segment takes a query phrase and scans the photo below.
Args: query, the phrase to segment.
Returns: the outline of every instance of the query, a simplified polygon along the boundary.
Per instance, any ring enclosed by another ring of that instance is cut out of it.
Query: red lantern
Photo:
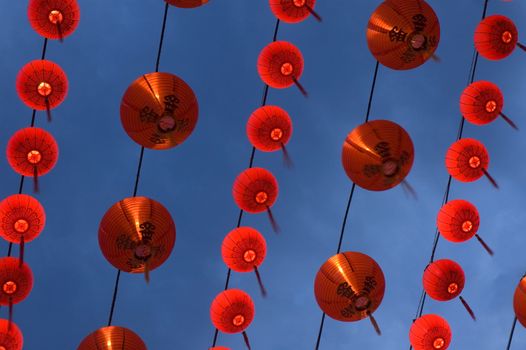
[[[274,232],[280,231],[273,216],[271,209],[277,198],[278,194],[278,185],[277,181],[271,172],[265,169],[256,167],[247,169],[240,174],[235,180],[233,187],[233,194],[234,200],[241,210],[251,213],[259,213],[267,210]]]
[[[513,301],[513,305],[514,311],[518,321],[526,328],[526,277],[523,277],[520,281],[516,288],[514,295]]]
[[[467,303],[464,298],[460,295],[464,287],[465,281],[465,277],[464,272],[460,265],[453,261],[448,259],[441,259],[429,264],[426,268],[423,275],[423,284],[425,292],[433,299],[439,301],[449,301],[459,296],[462,303],[470,315],[474,320],[476,319],[474,313]]]
[[[488,172],[489,160],[489,155],[484,145],[480,142],[471,138],[464,138],[457,141],[450,146],[446,154],[445,163],[448,173],[454,178],[462,182],[472,182],[477,180],[484,175],[485,175],[495,188],[499,188],[496,182]]]
[[[13,322],[8,320],[0,319],[0,349],[4,348],[6,350],[23,350],[23,336],[21,331],[17,325]]]
[[[51,61],[47,60],[34,60],[25,65],[18,74],[16,85],[18,94],[21,100],[29,107],[35,110],[47,110],[48,120],[52,119],[50,110],[56,107],[62,103],[67,95],[68,87],[68,81],[65,73],[58,65]]]
[[[412,325],[409,334],[410,342],[414,350],[446,350],[450,345],[452,336],[450,327],[446,320],[438,315],[428,314],[416,319]]]
[[[31,270],[27,264],[22,262],[20,259],[12,257],[0,258],[0,284],[1,288],[0,293],[0,305],[5,306],[9,306],[9,320],[12,320],[12,308],[14,304],[17,304],[26,299],[33,287],[33,275]]]
[[[101,328],[88,335],[80,344],[77,349],[78,350],[147,350],[146,346],[140,337],[135,333],[129,329],[122,327],[110,326]]]
[[[502,94],[498,86],[488,81],[478,81],[469,85],[462,93],[460,101],[460,110],[465,119],[476,125],[484,125],[490,123],[500,116],[515,129],[518,129],[512,120],[502,113],[503,103],[504,102]]]
[[[517,45],[526,51],[526,47],[518,42],[518,31],[513,21],[506,17],[501,15],[493,15],[487,17],[480,22],[475,31],[474,37],[475,47],[480,55],[490,60],[499,60],[509,56]]]
[[[306,97],[308,93],[299,82],[303,70],[304,62],[303,57],[299,49],[291,43],[283,41],[276,41],[266,46],[261,52],[259,56],[257,66],[259,74],[264,83],[271,87],[280,89],[289,87],[295,84]]]
[[[311,14],[321,23],[321,18],[314,10],[316,0],[270,0],[269,2],[271,10],[278,19],[285,22],[290,23],[296,23],[300,22],[304,20]]]
[[[444,205],[440,210],[437,217],[437,226],[440,233],[446,240],[457,243],[464,242],[475,236],[491,256],[493,252],[477,233],[480,222],[480,217],[477,208],[469,202],[464,200],[451,200]]]
[[[215,347],[209,348],[209,350],[232,350],[229,348],[221,346],[219,346]]]
[[[80,18],[80,10],[76,0],[30,0],[28,8],[28,17],[31,25],[38,34],[49,39],[58,39],[61,41],[75,31],[78,25]]]
[[[266,253],[266,242],[263,236],[256,230],[250,227],[240,227],[231,231],[225,238],[222,244],[222,258],[226,265],[232,270],[243,273],[255,271],[261,291],[265,297],[266,291],[262,283],[258,268],[264,260]]]
[[[255,311],[254,304],[251,297],[243,291],[238,289],[229,289],[218,294],[211,304],[210,315],[213,325],[219,330],[225,333],[233,334],[242,332],[247,348],[250,349],[250,346],[246,330],[254,318]]]
[[[208,3],[209,0],[166,0],[167,3],[176,7],[183,8],[194,8],[199,7],[207,3]]]
[[[55,165],[58,158],[58,147],[56,142],[51,134],[42,129],[34,127],[20,129],[12,136],[8,143],[7,150],[7,157],[10,164],[14,171],[21,175],[34,178],[35,192],[38,192],[38,177],[47,174]]]

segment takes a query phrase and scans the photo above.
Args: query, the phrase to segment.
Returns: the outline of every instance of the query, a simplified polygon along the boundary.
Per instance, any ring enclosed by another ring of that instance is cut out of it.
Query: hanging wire
[[[512,322],[512,327],[510,333],[507,345],[506,350],[510,350],[511,348],[512,341],[515,329],[515,328],[517,321],[517,317],[514,317],[513,324]]]
[[[161,31],[155,67],[155,72],[159,71],[160,60],[161,56],[167,19],[169,5],[167,2],[165,5]],[[117,272],[114,285],[114,289],[108,319],[108,326],[111,326],[116,302],[118,294],[119,285],[121,272],[118,268]],[[145,146],[142,146],[140,152],[136,175],[134,187],[133,192],[133,197],[136,197],[141,173],[144,155]]]
[[[265,106],[267,102],[268,94],[269,90],[269,86],[265,84],[264,86],[262,99],[261,102],[261,107]],[[280,20],[277,18],[276,22],[273,35],[273,42],[277,41],[277,37],[279,32]],[[252,147],[248,168],[252,168],[253,166],[255,155],[255,151],[256,151],[255,147]],[[231,274],[231,269],[228,267],[224,290],[227,290],[229,286]],[[241,208],[240,210],[237,222],[236,228],[239,228],[241,224],[244,212]],[[214,332],[214,335],[212,343],[212,347],[216,346],[219,330],[216,328]]]

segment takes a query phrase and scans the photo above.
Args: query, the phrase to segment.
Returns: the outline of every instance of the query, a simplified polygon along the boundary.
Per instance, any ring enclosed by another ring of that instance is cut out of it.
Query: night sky
[[[255,66],[260,50],[272,40],[275,20],[266,1],[212,0],[205,6],[190,10],[170,7],[160,68],[184,79],[195,91],[200,107],[198,126],[184,144],[167,151],[146,150],[138,193],[161,202],[172,214],[178,231],[174,251],[164,265],[152,272],[149,286],[142,275],[122,274],[113,324],[133,329],[152,350],[209,348],[214,330],[209,317],[210,302],[223,288],[227,270],[221,259],[221,240],[236,225],[238,209],[230,194],[234,178],[247,167],[251,149],[245,131],[247,118],[260,104],[263,87]],[[58,63],[67,73],[70,85],[66,101],[53,112],[53,122],[47,123],[45,112],[37,112],[36,125],[53,133],[60,147],[60,158],[54,170],[40,179],[41,193],[34,195],[45,207],[48,222],[40,238],[26,245],[26,260],[34,272],[35,286],[27,300],[14,307],[14,319],[24,333],[25,349],[75,349],[86,335],[107,323],[116,271],[101,255],[97,235],[100,219],[112,204],[132,194],[140,147],[127,136],[120,123],[119,108],[124,90],[140,75],[154,71],[164,7],[162,0],[80,0],[81,20],[77,31],[63,42],[49,41],[46,58]],[[296,166],[287,170],[279,153],[256,153],[255,164],[273,171],[281,189],[273,211],[283,232],[274,235],[266,214],[246,214],[242,222],[261,231],[268,242],[268,255],[260,270],[270,296],[261,298],[254,274],[233,273],[230,285],[252,294],[257,315],[247,331],[254,350],[314,349],[321,315],[313,293],[314,278],[322,263],[335,253],[347,198],[352,184],[341,166],[341,148],[346,135],[364,120],[375,61],[367,48],[365,30],[369,17],[381,1],[363,0],[319,0],[315,9],[324,18],[321,24],[310,18],[300,24],[281,24],[278,39],[292,42],[302,50],[306,65],[301,81],[310,94],[307,99],[295,88],[269,91],[268,104],[282,106],[293,119],[294,133],[287,148]],[[386,296],[375,314],[384,334],[378,338],[368,320],[346,324],[327,318],[320,349],[409,349],[408,331],[415,315],[422,287],[421,279],[431,251],[436,219],[448,177],[444,164],[445,151],[455,139],[460,117],[458,99],[467,82],[473,51],[473,33],[482,13],[483,0],[430,1],[441,22],[441,40],[437,53],[442,63],[431,61],[412,71],[396,71],[380,66],[370,119],[389,119],[406,128],[415,144],[415,163],[407,179],[419,195],[417,201],[406,195],[400,186],[386,192],[370,192],[357,187],[349,216],[342,250],[367,253],[381,265],[386,278]],[[496,62],[480,59],[475,78],[489,80],[500,86],[505,98],[504,112],[517,122],[522,131],[516,132],[501,119],[481,128],[467,123],[463,136],[477,138],[487,146],[491,160],[489,170],[501,185],[496,191],[485,178],[470,184],[453,181],[450,199],[467,199],[477,206],[481,216],[480,233],[496,253],[492,259],[474,239],[461,245],[440,240],[435,258],[452,258],[464,267],[467,282],[463,294],[479,317],[474,323],[457,299],[444,304],[428,299],[424,313],[437,313],[448,319],[454,335],[450,349],[504,349],[513,318],[512,297],[517,283],[526,270],[524,229],[526,201],[524,151],[526,53],[518,49],[508,58]],[[3,107],[0,141],[4,150],[11,135],[30,123],[31,111],[17,96],[15,82],[18,71],[29,61],[40,57],[43,39],[32,30],[27,19],[27,1],[2,1],[0,40],[4,49],[0,59],[0,94]],[[526,32],[526,3],[490,1],[488,14],[502,13],[515,21],[520,33]],[[17,192],[20,178],[2,156],[0,163],[0,199]],[[218,344],[239,350],[244,348],[242,335],[220,334]],[[518,324],[512,349],[526,348],[526,331]],[[33,194],[29,180],[23,193]],[[7,317],[7,308],[2,308],[0,317]],[[2,242],[0,248],[7,253],[7,243]]]

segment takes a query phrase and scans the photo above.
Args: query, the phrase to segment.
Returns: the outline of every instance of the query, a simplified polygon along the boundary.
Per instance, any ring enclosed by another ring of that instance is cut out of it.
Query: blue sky
[[[113,323],[130,328],[140,335],[150,349],[207,349],[214,335],[208,311],[212,299],[223,287],[226,271],[220,256],[221,241],[236,224],[238,210],[231,196],[232,181],[247,165],[250,151],[244,128],[250,113],[259,106],[263,86],[255,70],[259,51],[271,40],[275,20],[266,1],[214,0],[195,11],[170,8],[160,69],[180,76],[194,89],[200,104],[199,120],[193,135],[182,145],[169,151],[146,151],[139,193],[162,202],[172,214],[178,231],[174,252],[164,265],[151,273],[151,285],[146,285],[142,275],[123,275]],[[15,307],[15,320],[24,332],[26,349],[74,349],[88,333],[106,324],[116,270],[104,260],[98,246],[97,229],[104,212],[115,202],[131,195],[140,148],[121,129],[119,114],[120,98],[129,84],[140,75],[154,70],[164,3],[160,0],[80,0],[81,20],[78,30],[63,43],[49,43],[47,58],[63,66],[71,86],[66,101],[54,111],[54,121],[49,125],[43,112],[38,113],[36,125],[51,131],[60,145],[60,158],[53,172],[41,178],[41,193],[36,196],[46,208],[48,223],[41,237],[26,246],[26,259],[35,274],[35,286],[28,300]],[[248,331],[254,349],[313,349],[321,315],[314,298],[313,281],[319,266],[336,251],[341,221],[351,184],[340,164],[341,147],[347,133],[363,121],[375,61],[366,47],[365,29],[369,16],[380,1],[320,1],[316,8],[324,20],[321,24],[312,19],[295,25],[283,23],[278,38],[296,44],[306,58],[302,82],[311,95],[306,100],[296,89],[270,90],[268,102],[288,110],[295,128],[288,149],[296,165],[291,171],[282,165],[281,155],[256,153],[255,165],[269,168],[277,177],[281,192],[273,210],[283,234],[275,236],[265,215],[246,215],[242,223],[259,229],[267,239],[268,255],[260,270],[270,296],[261,299],[254,274],[234,274],[230,284],[253,295],[257,316]],[[429,258],[436,220],[447,178],[444,162],[445,149],[454,141],[459,120],[458,99],[467,81],[473,48],[472,35],[482,11],[483,0],[430,1],[441,21],[442,37],[437,53],[442,63],[429,62],[416,70],[399,72],[380,67],[371,119],[393,119],[412,135],[416,151],[415,163],[408,179],[418,193],[419,201],[407,197],[401,188],[379,193],[356,189],[342,250],[363,252],[373,257],[383,268],[387,283],[385,299],[375,315],[384,333],[378,338],[369,322],[340,323],[328,318],[320,349],[408,349],[408,333],[420,295],[422,273]],[[475,240],[458,246],[441,240],[436,257],[456,259],[467,272],[464,294],[479,318],[473,323],[458,300],[447,303],[428,301],[425,312],[437,312],[448,320],[454,333],[451,349],[504,349],[513,317],[512,298],[515,287],[526,268],[526,256],[523,251],[526,166],[523,161],[526,146],[523,98],[525,94],[526,54],[519,50],[499,63],[480,59],[476,79],[488,79],[501,87],[505,100],[504,112],[516,121],[522,131],[516,133],[502,119],[482,128],[467,124],[464,136],[477,138],[487,145],[491,160],[489,169],[502,188],[496,191],[485,179],[469,184],[453,183],[451,197],[473,201],[481,215],[480,233],[496,252],[491,259]],[[0,40],[4,49],[0,57],[2,109],[0,139],[4,148],[13,132],[30,124],[31,111],[19,100],[14,86],[17,73],[26,62],[39,57],[43,40],[32,30],[26,18],[26,1],[3,1]],[[513,18],[520,32],[526,32],[526,3],[491,1],[487,14],[500,13]],[[19,179],[2,156],[0,163],[0,199],[17,192]],[[218,345],[244,349],[241,335],[220,335]],[[526,347],[526,330],[517,326],[513,349]]]

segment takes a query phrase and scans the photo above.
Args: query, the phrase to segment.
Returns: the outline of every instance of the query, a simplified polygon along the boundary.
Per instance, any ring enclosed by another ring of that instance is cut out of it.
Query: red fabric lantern
[[[6,350],[23,350],[23,336],[21,331],[17,325],[13,322],[5,319],[0,319],[0,349],[4,348]]]
[[[28,15],[29,21],[34,30],[40,35],[49,39],[57,39],[61,40],[73,33],[76,29],[80,20],[80,10],[76,0],[29,0]]]
[[[183,8],[194,8],[199,7],[207,3],[208,3],[209,0],[166,0],[167,3],[176,7]]]
[[[221,346],[219,346],[215,347],[209,348],[209,350],[232,350],[229,348]]]
[[[469,202],[464,200],[451,200],[444,205],[440,210],[437,217],[437,226],[440,233],[446,240],[457,243],[464,242],[475,236],[491,256],[493,252],[487,244],[482,239],[477,232],[479,228],[480,218],[477,208]]]
[[[76,350],[146,350],[148,349],[140,337],[135,333],[129,329],[122,327],[110,326],[101,328],[88,335],[80,344]]]
[[[147,281],[149,280],[149,272],[160,266],[171,254],[176,238],[176,231],[174,222],[170,214],[163,205],[152,199],[145,197],[132,197],[123,199],[112,206],[106,213],[102,219],[99,228],[99,245],[104,256],[113,266],[122,271],[133,273],[144,273]]]
[[[488,172],[489,160],[489,155],[484,145],[480,142],[471,138],[464,138],[457,141],[450,146],[446,154],[445,163],[448,173],[457,180],[463,182],[472,182],[477,180],[484,175],[487,177],[494,187],[498,188],[496,181],[492,178]]]
[[[304,62],[303,57],[299,49],[291,43],[283,41],[276,41],[266,46],[260,53],[257,64],[258,72],[264,83],[271,87],[280,89],[289,87],[295,84],[306,97],[307,93],[299,81],[303,71]]]
[[[16,84],[18,94],[21,100],[29,107],[36,110],[47,110],[48,120],[52,119],[51,118],[50,110],[56,107],[62,103],[67,95],[68,87],[68,81],[66,75],[60,66],[49,60],[34,60],[25,65],[18,74]]]
[[[5,306],[9,306],[9,320],[12,320],[12,306],[19,303],[27,298],[31,291],[33,286],[33,275],[31,270],[27,264],[22,262],[20,259],[12,257],[5,257],[0,259],[0,305]]]
[[[211,304],[210,315],[213,325],[219,330],[225,333],[233,334],[242,332],[248,349],[250,349],[250,346],[246,332],[246,330],[254,319],[255,311],[254,303],[249,295],[243,291],[238,289],[229,289],[218,294]]]
[[[516,288],[514,295],[513,301],[513,305],[514,311],[518,321],[526,328],[526,277],[523,277],[520,281]]]
[[[447,322],[444,318],[434,314],[428,314],[416,319],[412,325],[409,334],[410,342],[414,350],[446,350],[450,345],[452,336],[449,324]]]
[[[460,295],[464,287],[465,281],[464,271],[458,263],[448,259],[441,259],[429,264],[425,270],[423,276],[423,284],[425,292],[433,299],[439,301],[450,301],[458,296],[468,312],[473,319],[476,320],[474,313],[467,303],[464,298]]]
[[[20,129],[12,136],[8,143],[7,150],[7,158],[14,171],[23,176],[34,177],[35,191],[38,192],[38,177],[47,174],[55,165],[58,159],[58,146],[55,140],[51,134],[42,129],[34,127]]]
[[[296,23],[300,22],[304,20],[311,14],[319,21],[321,22],[321,18],[314,10],[316,0],[270,0],[269,2],[271,10],[278,19],[285,22],[290,23]]]
[[[258,268],[264,260],[266,253],[266,242],[263,236],[256,230],[250,227],[240,227],[231,231],[224,239],[222,245],[222,257],[227,267],[234,271],[242,273],[254,271],[256,274],[262,294],[266,296],[266,291],[262,283],[259,273]]]
[[[463,92],[460,99],[460,110],[465,119],[476,125],[484,125],[490,123],[500,116],[509,124],[517,130],[517,126],[507,116],[502,113],[503,103],[504,102],[502,94],[498,86],[488,81],[478,81],[469,85]]]
[[[512,53],[516,46],[526,49],[524,45],[518,43],[518,32],[516,27],[512,20],[502,15],[493,15],[487,17],[480,22],[475,31],[474,38],[475,47],[479,54],[489,60],[499,60],[508,56]]]

